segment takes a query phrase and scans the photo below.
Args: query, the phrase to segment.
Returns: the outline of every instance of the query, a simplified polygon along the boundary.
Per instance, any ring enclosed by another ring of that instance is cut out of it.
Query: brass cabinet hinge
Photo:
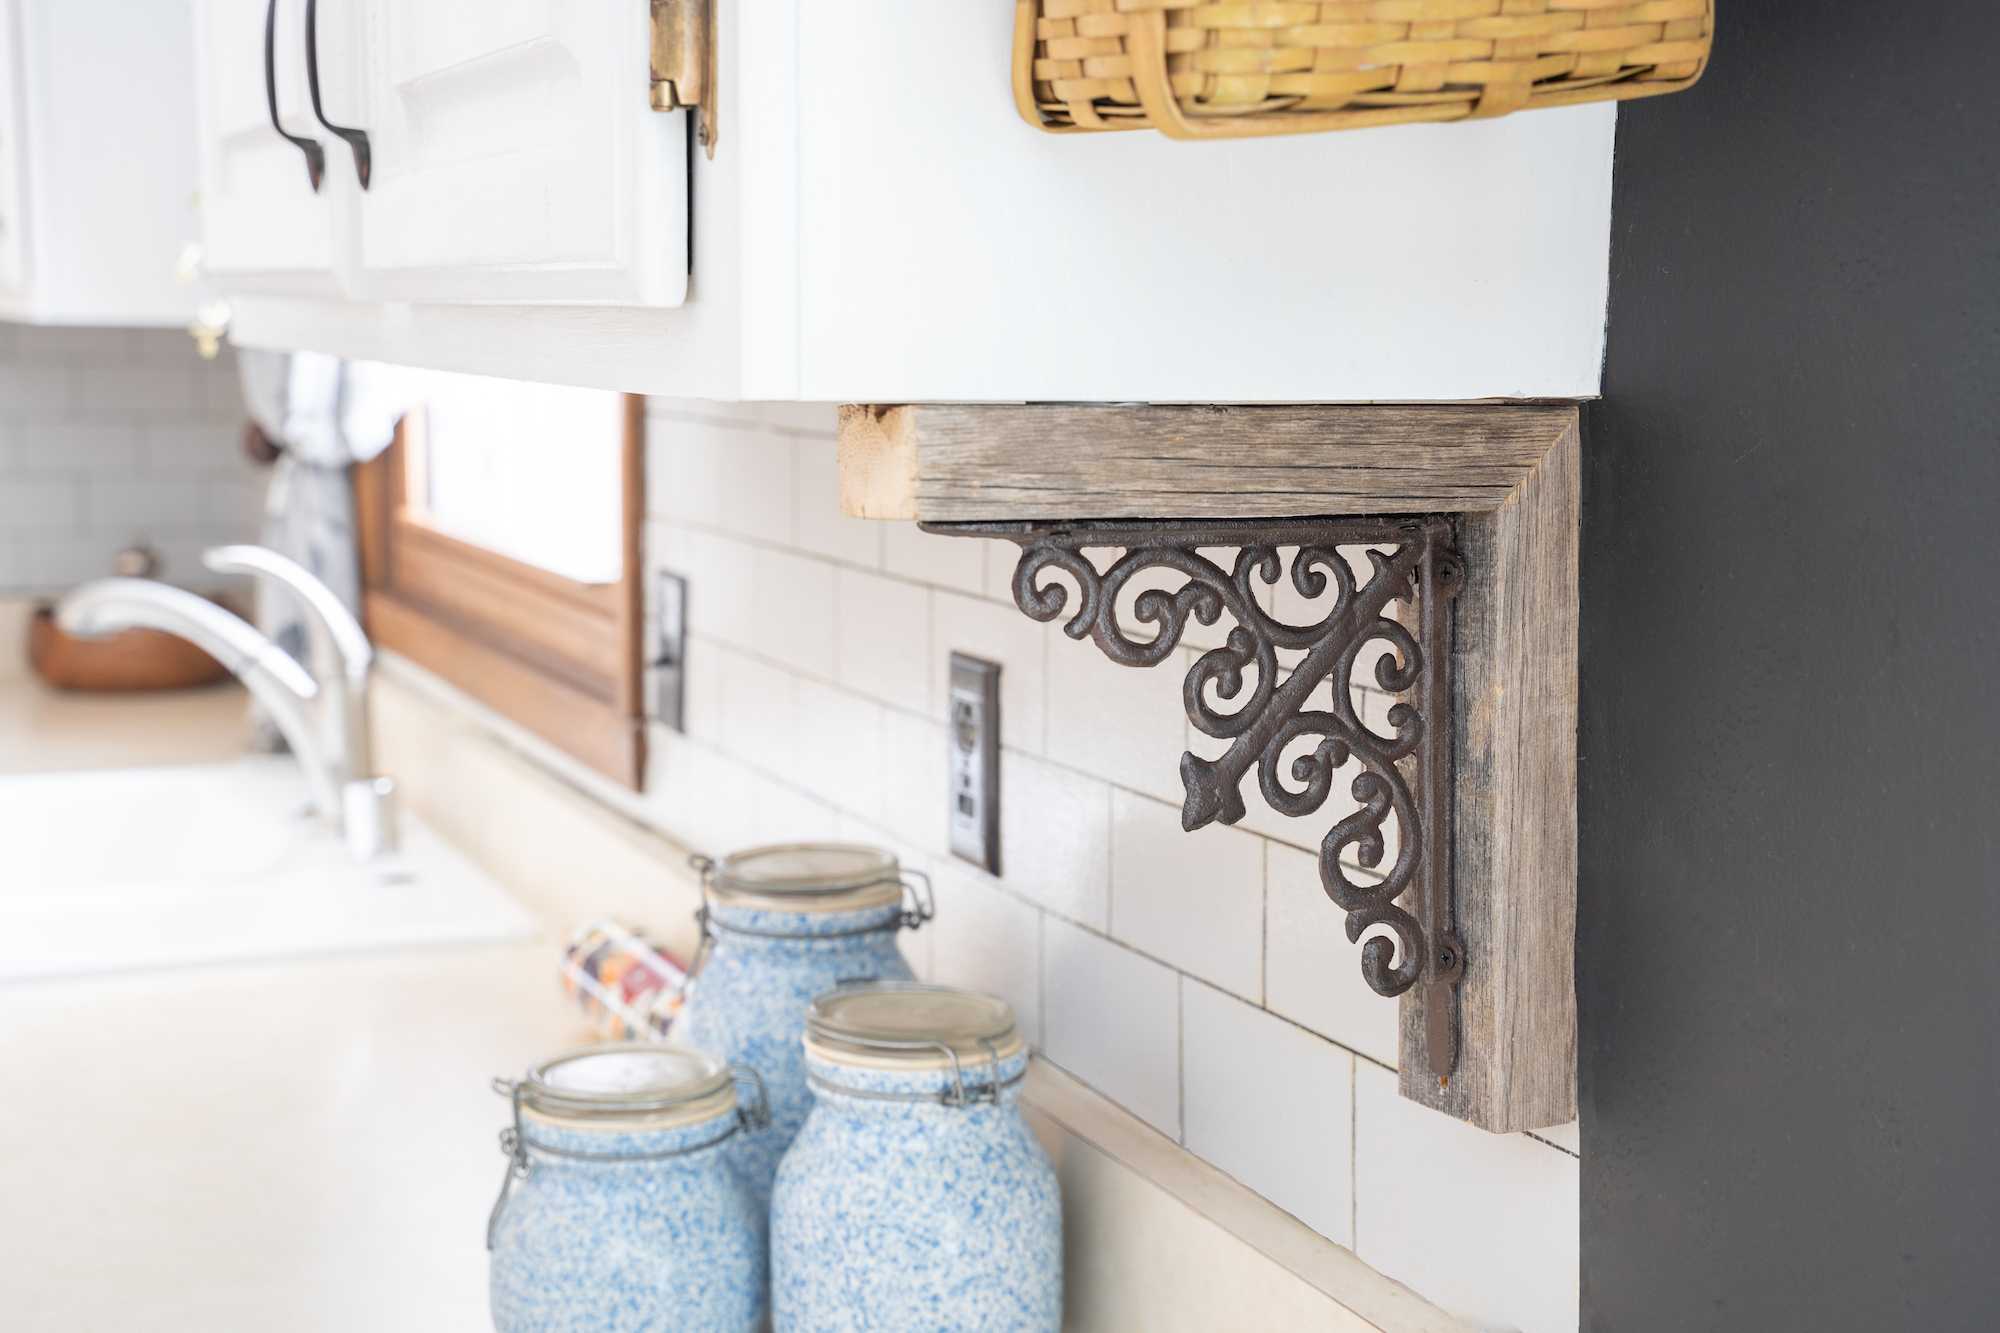
[[[712,159],[716,148],[715,48],[712,0],[651,0],[650,101],[655,111],[695,110],[697,138]]]

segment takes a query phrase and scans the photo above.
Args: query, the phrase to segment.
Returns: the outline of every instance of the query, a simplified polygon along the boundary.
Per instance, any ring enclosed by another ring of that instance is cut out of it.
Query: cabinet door
[[[0,291],[12,296],[24,294],[27,280],[25,239],[26,227],[23,181],[26,167],[22,137],[24,122],[25,67],[21,63],[15,0],[0,0]]]
[[[204,269],[222,289],[247,288],[323,292],[333,289],[333,219],[352,186],[346,146],[325,132],[313,118],[304,72],[304,0],[196,0],[196,55]],[[286,132],[316,141],[323,156],[325,178],[315,191],[304,152],[273,128],[266,84],[266,23],[275,18],[272,71],[279,120]]]
[[[686,292],[686,113],[658,113],[648,106],[648,5],[627,0],[321,0],[360,6],[365,13],[365,126],[373,141],[373,181],[359,204],[352,283],[357,295],[390,299],[679,305]]]

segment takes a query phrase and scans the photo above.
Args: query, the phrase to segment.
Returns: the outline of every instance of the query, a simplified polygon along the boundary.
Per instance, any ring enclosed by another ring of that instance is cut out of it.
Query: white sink
[[[294,760],[274,757],[186,767],[0,776],[0,982],[236,960],[251,960],[432,944],[521,939],[536,935],[535,921],[482,872],[405,813],[401,854],[379,866],[357,867],[327,824],[306,816],[304,782]]]

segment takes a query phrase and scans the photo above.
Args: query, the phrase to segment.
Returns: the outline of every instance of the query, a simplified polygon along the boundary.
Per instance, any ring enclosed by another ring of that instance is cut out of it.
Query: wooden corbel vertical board
[[[939,404],[843,407],[839,426],[843,506],[850,515],[946,524],[1130,519],[1191,520],[1452,514],[1468,579],[1455,600],[1453,860],[1456,926],[1466,948],[1457,1068],[1443,1087],[1427,1069],[1422,986],[1405,993],[1401,1002],[1400,1083],[1404,1096],[1491,1131],[1507,1132],[1560,1125],[1575,1117],[1575,1000],[1574,989],[1578,410],[1572,405],[1467,405],[1167,406]],[[1329,972],[1358,965],[1352,953],[1326,959]]]
[[[1443,1089],[1422,1063],[1426,1026],[1421,986],[1404,996],[1400,1018],[1400,1084],[1405,1096],[1496,1132],[1549,1127],[1575,1119],[1575,1001],[1577,636],[1579,431],[1575,416],[1498,509],[1460,514],[1457,540],[1467,580],[1455,603],[1453,670],[1454,720],[1453,876],[1456,919],[1469,956],[1460,995],[1460,1066]]]

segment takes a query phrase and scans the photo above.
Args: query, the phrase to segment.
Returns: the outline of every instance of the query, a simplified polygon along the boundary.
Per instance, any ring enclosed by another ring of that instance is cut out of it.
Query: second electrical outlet
[[[953,854],[997,875],[1000,871],[999,776],[999,664],[955,652],[950,657],[947,727],[950,847]]]

